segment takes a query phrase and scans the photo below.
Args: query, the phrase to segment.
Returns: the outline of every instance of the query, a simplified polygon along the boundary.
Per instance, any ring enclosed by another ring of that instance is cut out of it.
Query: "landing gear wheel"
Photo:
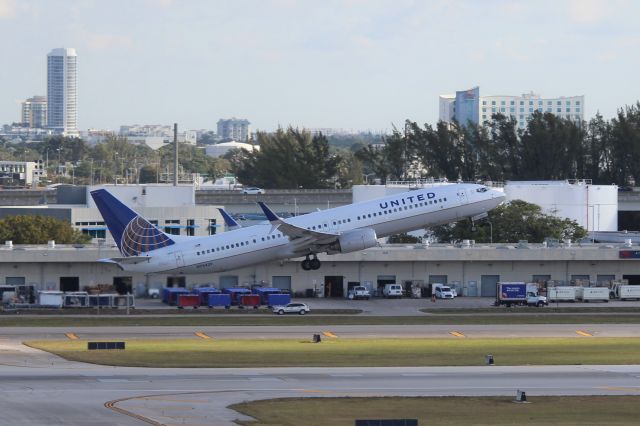
[[[316,258],[318,257],[314,257],[314,258],[310,260],[310,266],[312,270],[318,270],[321,266],[321,262]]]
[[[312,265],[311,267],[312,261],[308,258],[301,262],[301,266],[303,270],[308,271],[312,269]]]

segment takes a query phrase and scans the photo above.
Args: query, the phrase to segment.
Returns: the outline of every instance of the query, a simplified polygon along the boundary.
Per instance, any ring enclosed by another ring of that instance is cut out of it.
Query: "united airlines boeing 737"
[[[201,274],[225,271],[270,261],[304,256],[301,266],[305,271],[321,268],[317,253],[337,254],[363,250],[377,245],[378,238],[483,215],[501,203],[505,198],[503,193],[478,184],[452,184],[415,190],[381,198],[285,219],[280,218],[263,203],[259,203],[269,222],[242,228],[223,212],[226,222],[234,227],[231,231],[205,237],[169,236],[126,206],[104,189],[92,191],[91,194],[123,257],[100,260],[118,264],[123,270],[144,273],[168,273]]]

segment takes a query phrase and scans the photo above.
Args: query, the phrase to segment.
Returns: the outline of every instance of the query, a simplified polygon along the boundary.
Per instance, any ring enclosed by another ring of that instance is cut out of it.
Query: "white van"
[[[455,298],[456,295],[452,289],[452,288],[444,284],[433,284],[432,287],[432,292],[435,294],[436,298],[443,299],[451,299]]]
[[[383,289],[383,296],[386,298],[390,298],[395,297],[399,298],[402,297],[403,293],[402,287],[400,284],[396,284],[392,283],[393,284],[385,284],[385,285]]]

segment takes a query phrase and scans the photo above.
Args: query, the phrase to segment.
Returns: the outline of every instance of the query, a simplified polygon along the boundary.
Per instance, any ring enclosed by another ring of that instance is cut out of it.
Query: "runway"
[[[66,361],[53,355],[35,350],[16,343],[6,341],[0,344],[0,406],[3,424],[18,425],[179,425],[229,425],[241,415],[225,407],[241,401],[285,397],[374,396],[514,395],[517,389],[527,390],[528,395],[640,395],[640,366],[533,366],[511,367],[492,366],[474,367],[328,368],[179,369],[139,368],[101,366]]]
[[[309,338],[312,334],[330,331],[340,337],[347,338],[421,338],[452,337],[452,332],[457,332],[468,338],[546,337],[585,337],[579,331],[595,337],[640,337],[640,327],[636,324],[505,324],[501,325],[354,325],[328,326],[209,326],[187,327],[183,326],[155,327],[140,326],[130,327],[0,327],[0,340],[17,340],[66,339],[65,333],[74,333],[81,339],[161,339],[194,338],[194,332],[203,332],[213,338],[226,339],[242,339]]]

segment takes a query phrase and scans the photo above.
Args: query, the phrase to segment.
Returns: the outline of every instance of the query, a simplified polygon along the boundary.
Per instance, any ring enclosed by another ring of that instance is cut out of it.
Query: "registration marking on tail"
[[[198,332],[193,333],[198,337],[202,339],[210,339],[212,338],[205,333],[200,331]]]
[[[333,333],[329,331],[325,331],[324,333],[323,331],[323,335],[327,337],[333,338],[337,338],[338,336]]]
[[[65,336],[70,340],[77,340],[80,338],[74,333],[68,332],[70,333],[65,333]]]
[[[580,330],[578,330],[575,332],[579,335],[586,337],[593,337],[593,334]]]
[[[462,338],[466,337],[463,333],[456,331],[452,331],[448,334],[450,334],[456,337],[460,337]]]

